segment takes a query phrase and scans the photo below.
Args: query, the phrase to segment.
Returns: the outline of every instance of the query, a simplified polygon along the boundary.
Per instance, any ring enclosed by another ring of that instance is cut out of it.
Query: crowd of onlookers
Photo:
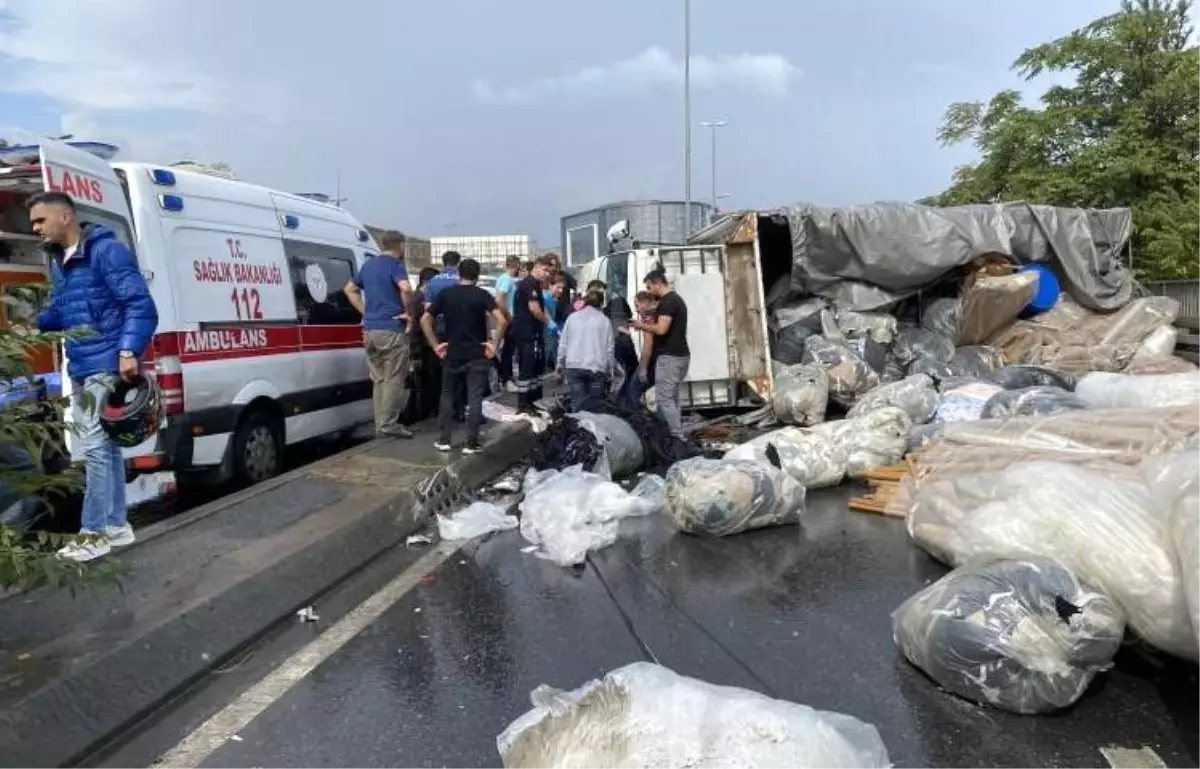
[[[376,429],[381,436],[413,437],[406,426],[436,415],[439,425],[438,450],[449,451],[454,423],[466,422],[464,453],[478,453],[483,399],[498,386],[516,394],[518,411],[531,413],[542,396],[545,376],[555,374],[567,385],[571,410],[581,410],[612,395],[632,406],[640,403],[646,390],[654,385],[659,412],[674,432],[680,433],[679,390],[688,370],[687,309],[660,269],[649,273],[632,309],[626,300],[597,279],[580,290],[554,253],[529,261],[510,256],[491,293],[480,286],[480,263],[449,250],[442,257],[442,268],[423,267],[413,285],[404,263],[403,239],[385,240],[381,256],[369,261],[346,289],[347,296],[363,315],[365,349],[375,395]]]

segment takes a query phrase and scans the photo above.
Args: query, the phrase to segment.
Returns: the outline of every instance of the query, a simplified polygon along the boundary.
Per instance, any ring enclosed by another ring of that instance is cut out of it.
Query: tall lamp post
[[[703,121],[698,124],[701,127],[709,128],[711,133],[711,186],[712,206],[715,211],[718,198],[717,191],[717,140],[716,142],[717,129],[729,125],[729,121],[722,119],[715,121]]]
[[[685,238],[690,234],[692,229],[691,208],[691,127],[692,129],[690,86],[690,0],[684,0],[684,75],[685,171]]]

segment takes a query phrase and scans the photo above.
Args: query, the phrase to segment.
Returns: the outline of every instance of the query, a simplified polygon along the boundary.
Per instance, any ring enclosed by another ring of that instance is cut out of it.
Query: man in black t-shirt
[[[517,368],[516,390],[518,397],[518,410],[527,413],[534,409],[534,403],[543,397],[542,379],[545,369],[545,329],[548,318],[543,297],[543,290],[553,272],[553,261],[544,256],[532,265],[529,275],[518,282],[515,289],[510,336],[516,344]]]
[[[637,318],[630,324],[633,328],[653,334],[653,350],[656,357],[654,377],[655,383],[655,395],[659,414],[677,437],[683,438],[680,398],[680,388],[686,378],[690,360],[690,351],[687,340],[688,308],[682,298],[670,288],[665,272],[659,268],[648,273],[644,280],[646,289],[659,300],[655,320],[648,322]]]
[[[482,452],[479,434],[483,419],[482,405],[497,344],[488,336],[488,315],[495,321],[495,340],[503,339],[507,322],[506,313],[497,306],[491,294],[476,285],[480,271],[478,261],[465,258],[458,267],[459,283],[442,289],[430,303],[421,319],[421,328],[428,343],[443,363],[443,375],[439,422],[440,436],[434,445],[437,450],[447,452],[451,450],[451,437],[454,420],[454,395],[465,381],[467,397],[467,440],[462,450],[465,455]],[[446,340],[438,339],[434,322],[439,316],[444,319]]]

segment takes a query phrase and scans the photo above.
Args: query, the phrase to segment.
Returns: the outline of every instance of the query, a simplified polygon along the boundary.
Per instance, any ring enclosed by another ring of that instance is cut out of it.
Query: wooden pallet
[[[889,512],[888,507],[904,478],[916,473],[912,455],[908,455],[903,462],[870,470],[860,478],[868,483],[869,489],[868,494],[853,497],[848,501],[849,508],[856,511],[892,517],[903,517],[901,513]]]

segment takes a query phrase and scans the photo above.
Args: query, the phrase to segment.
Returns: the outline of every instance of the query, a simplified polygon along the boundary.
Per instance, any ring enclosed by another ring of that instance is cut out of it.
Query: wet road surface
[[[1014,716],[974,705],[942,692],[902,660],[891,639],[890,611],[945,570],[908,543],[902,521],[847,512],[843,490],[812,495],[806,526],[754,532],[716,541],[676,536],[659,520],[636,521],[618,544],[593,556],[585,570],[567,570],[519,551],[526,543],[512,531],[440,553],[430,547],[394,550],[316,603],[317,623],[290,623],[203,682],[128,741],[96,760],[110,766],[146,765],[166,755],[208,766],[499,766],[494,736],[529,707],[529,692],[541,682],[568,689],[632,661],[650,660],[714,683],[736,685],[823,709],[845,712],[877,726],[896,766],[1108,766],[1102,747],[1150,748],[1170,766],[1197,766],[1197,669],[1126,651],[1115,670],[1100,676],[1078,706],[1055,716]]]

